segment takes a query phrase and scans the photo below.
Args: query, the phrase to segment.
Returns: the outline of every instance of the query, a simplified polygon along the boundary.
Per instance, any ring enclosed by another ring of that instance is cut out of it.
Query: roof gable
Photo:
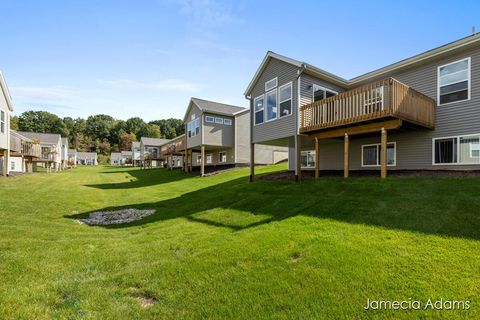
[[[2,93],[6,101],[8,107],[11,112],[15,111],[14,110],[14,106],[11,100],[11,97],[7,86],[5,80],[1,71],[0,72],[0,90]]]

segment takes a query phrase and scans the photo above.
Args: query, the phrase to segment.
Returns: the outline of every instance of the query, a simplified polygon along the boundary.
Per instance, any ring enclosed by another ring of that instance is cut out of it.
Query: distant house
[[[84,165],[93,165],[93,166],[98,164],[98,156],[96,152],[77,152],[77,164]]]
[[[7,86],[3,77],[2,73],[0,71],[0,173],[5,176],[9,174],[10,169],[8,164],[10,155],[10,114],[14,109]]]
[[[114,166],[118,166],[122,165],[121,162],[122,157],[120,152],[112,152],[110,156],[110,165]]]
[[[68,149],[68,166],[72,167],[76,167],[77,163],[77,151],[74,149]]]
[[[58,171],[62,169],[62,156],[61,152],[62,148],[62,140],[59,134],[42,133],[28,132],[19,132],[18,133],[23,136],[31,140],[40,144],[41,149],[41,153],[40,157],[33,160],[37,165],[41,165],[46,168],[50,170]]]
[[[185,150],[186,142],[186,138],[185,134],[183,134],[169,141],[169,142],[161,146],[161,154],[165,161],[166,166],[169,168],[183,168],[184,164]]]
[[[68,166],[68,146],[69,148],[68,142],[68,138],[64,137],[61,138],[62,143],[61,148],[61,163],[62,169],[66,169]]]
[[[132,151],[121,151],[121,161],[122,165],[132,165]]]
[[[140,164],[141,159],[140,152],[141,148],[140,147],[140,142],[136,141],[132,142],[132,162],[133,166],[139,166]]]
[[[32,140],[22,135],[14,130],[10,130],[10,155],[9,166],[10,172],[19,173],[29,172],[33,172],[33,164],[34,160],[38,160],[41,156],[41,147],[39,143]]]
[[[142,137],[140,143],[140,160],[144,166],[151,167],[160,167],[164,164],[164,159],[161,154],[160,150],[162,145],[169,142],[171,140],[166,139],[150,138],[146,137]]]

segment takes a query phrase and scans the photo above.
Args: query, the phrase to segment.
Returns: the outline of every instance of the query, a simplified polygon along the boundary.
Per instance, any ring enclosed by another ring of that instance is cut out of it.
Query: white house
[[[69,148],[68,142],[68,138],[64,137],[62,137],[61,140],[62,144],[61,145],[61,163],[62,169],[66,169],[68,166],[68,146]]]
[[[41,156],[33,161],[43,165],[46,169],[58,171],[62,169],[62,156],[61,152],[62,148],[62,137],[58,134],[45,133],[27,132],[17,132],[21,135],[31,140],[40,144],[41,148]]]
[[[112,152],[110,156],[110,165],[115,166],[120,166],[121,164],[121,153],[119,152]]]
[[[8,175],[10,168],[8,164],[10,155],[10,113],[13,112],[13,106],[7,86],[3,77],[2,73],[0,71],[0,171],[1,175]]]
[[[97,165],[98,163],[98,156],[96,152],[77,152],[77,164],[86,165]]]
[[[68,149],[68,165],[71,167],[76,167],[77,163],[77,153],[76,149]]]

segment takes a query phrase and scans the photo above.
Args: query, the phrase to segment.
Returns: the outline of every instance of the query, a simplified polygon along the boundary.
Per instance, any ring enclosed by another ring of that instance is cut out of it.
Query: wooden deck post
[[[203,177],[205,173],[205,147],[203,144],[201,147],[201,177]]]
[[[318,179],[319,177],[319,164],[320,166],[319,159],[319,139],[317,138],[315,138],[315,178]]]
[[[255,171],[255,145],[256,144],[252,143],[250,145],[250,182],[252,182],[254,181]]]
[[[302,177],[301,168],[301,139],[300,135],[297,135],[296,138],[296,182],[301,181]]]
[[[387,130],[384,129],[386,128],[382,128],[381,133],[381,178],[386,178],[387,176]]]
[[[194,150],[190,149],[189,162],[189,172],[191,173],[193,170],[193,151]]]
[[[349,138],[348,134],[345,133],[344,140],[344,178],[348,178],[349,176]]]

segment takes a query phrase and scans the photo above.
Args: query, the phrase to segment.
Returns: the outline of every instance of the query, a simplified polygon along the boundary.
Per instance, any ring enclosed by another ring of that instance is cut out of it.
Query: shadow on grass
[[[352,224],[358,224],[445,236],[480,239],[480,217],[477,200],[480,189],[480,179],[416,178],[391,178],[386,180],[367,178],[357,178],[346,180],[339,178],[322,178],[318,181],[310,180],[299,183],[283,181],[260,181],[250,184],[246,176],[202,188],[175,198],[148,203],[139,203],[121,207],[108,207],[101,210],[118,210],[126,208],[156,209],[157,213],[142,220],[125,225],[106,226],[103,228],[127,228],[171,219],[184,218],[190,221],[216,227],[228,228],[234,231],[239,231],[264,225],[300,215],[322,219],[331,219]],[[182,178],[183,173],[163,171],[157,175],[148,176],[152,171],[136,171],[138,182],[126,183],[126,187],[132,183],[135,187],[163,183]],[[73,219],[85,218],[90,212],[65,217]],[[113,188],[110,184],[99,188]],[[124,184],[113,186],[118,189]]]
[[[105,171],[100,172],[99,174],[115,174],[124,173],[129,175],[130,181],[118,183],[94,184],[85,185],[85,186],[95,188],[107,190],[110,189],[131,189],[151,186],[178,181],[184,179],[192,177],[179,170],[170,170],[162,168],[160,169],[142,169],[130,168],[128,169]]]

